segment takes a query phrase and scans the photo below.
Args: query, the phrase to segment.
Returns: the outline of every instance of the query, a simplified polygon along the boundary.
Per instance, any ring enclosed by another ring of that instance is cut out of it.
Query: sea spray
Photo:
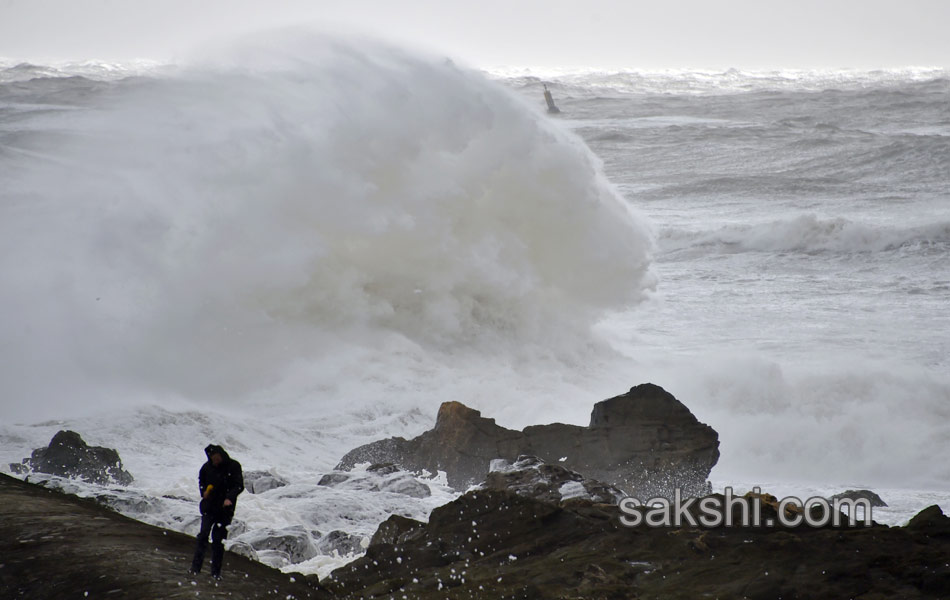
[[[345,388],[381,369],[392,382],[413,381],[412,364],[426,374],[455,355],[529,357],[535,353],[570,362],[595,341],[589,329],[608,310],[620,310],[636,302],[649,282],[651,239],[647,229],[617,195],[586,146],[499,85],[443,59],[420,57],[378,44],[287,33],[243,42],[166,76],[124,79],[107,86],[79,78],[32,98],[17,97],[19,133],[6,125],[2,229],[3,357],[0,376],[24,416],[39,415],[44,404],[167,395],[192,399],[265,397],[280,405],[280,393],[308,395],[308,372],[324,386],[313,402],[349,402],[326,387]],[[296,392],[287,391],[288,381],[301,382]],[[322,380],[330,364],[334,382]]]

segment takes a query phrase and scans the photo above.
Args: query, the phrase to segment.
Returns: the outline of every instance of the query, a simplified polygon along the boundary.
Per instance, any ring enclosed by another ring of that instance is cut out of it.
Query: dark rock
[[[935,536],[939,537],[950,538],[950,517],[946,516],[938,505],[933,505],[926,508],[912,518],[907,525],[908,529],[921,532],[928,536]]]
[[[950,574],[950,540],[924,533],[947,518],[930,508],[912,521],[917,527],[858,526],[853,528],[811,527],[626,528],[619,523],[619,507],[601,504],[556,505],[506,491],[473,490],[432,511],[428,524],[395,517],[381,524],[364,556],[334,571],[322,584],[337,597],[347,599],[404,597],[422,600],[474,598],[589,599],[661,598],[675,600],[705,597],[765,599],[786,598],[946,598]],[[772,498],[762,494],[743,502],[767,502]]]
[[[332,555],[335,552],[341,556],[363,553],[364,549],[362,545],[363,541],[362,537],[344,532],[339,530],[333,530],[317,542],[317,549],[320,554]]]
[[[245,488],[249,493],[258,494],[287,485],[286,481],[270,471],[257,471],[253,470],[244,472],[244,482]]]
[[[118,451],[109,448],[88,446],[75,431],[59,431],[52,439],[48,447],[34,450],[31,457],[23,460],[32,471],[70,478],[78,478],[88,482],[103,485],[115,483],[122,485],[132,484],[133,478],[127,471],[123,470]]]
[[[397,466],[392,463],[377,463],[369,466],[366,470],[370,472],[376,473],[380,475],[384,475],[394,473],[399,470],[398,466]]]
[[[869,490],[848,490],[848,491],[833,495],[830,500],[833,501],[837,499],[858,500],[865,500],[869,501],[871,507],[886,507],[888,506],[878,494]]]
[[[657,496],[672,497],[673,489],[679,487],[685,496],[702,495],[708,491],[707,476],[719,457],[717,433],[707,425],[700,423],[682,403],[657,385],[645,384],[632,388],[628,393],[595,404],[589,427],[557,424],[530,426],[521,431],[509,430],[458,402],[446,402],[440,407],[434,428],[411,440],[396,437],[371,443],[354,449],[342,458],[336,469],[347,470],[362,462],[379,463],[390,462],[410,471],[446,472],[449,485],[456,489],[464,489],[485,480],[491,460],[498,458],[512,461],[521,455],[534,455],[551,464],[556,463],[592,478],[610,483],[644,500]]]
[[[425,523],[399,515],[392,515],[378,527],[376,532],[372,537],[370,541],[370,546],[384,544],[394,545],[403,543],[425,527]]]
[[[546,464],[535,456],[521,456],[512,465],[503,459],[492,460],[490,471],[481,487],[486,489],[511,491],[517,494],[548,502],[559,503],[566,500],[579,499],[600,503],[617,504],[624,496],[623,492],[607,484],[587,478],[562,466]]]

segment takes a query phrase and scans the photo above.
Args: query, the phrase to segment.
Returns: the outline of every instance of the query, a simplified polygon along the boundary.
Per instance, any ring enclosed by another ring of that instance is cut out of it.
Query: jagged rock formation
[[[446,402],[440,407],[434,428],[411,440],[395,437],[361,446],[346,454],[336,468],[347,471],[360,463],[392,462],[409,471],[446,472],[449,485],[456,489],[464,489],[485,480],[491,460],[499,458],[511,461],[522,455],[533,455],[595,479],[609,483],[644,500],[657,496],[671,497],[673,489],[679,487],[687,497],[708,493],[707,476],[718,460],[718,434],[709,426],[699,422],[682,403],[657,385],[643,384],[633,388],[627,393],[595,404],[588,427],[560,424],[538,425],[515,431],[497,425],[493,419],[482,417],[480,412],[457,402]]]
[[[870,490],[849,490],[832,496],[831,500],[839,499],[858,500],[867,500],[870,504],[871,507],[886,507],[888,506],[878,494]]]
[[[580,474],[555,464],[547,464],[533,456],[521,456],[512,464],[502,459],[496,459],[492,461],[489,473],[481,488],[493,490],[504,490],[543,501],[556,503],[573,500],[588,500],[598,503],[617,504],[624,496],[623,492],[612,486],[592,479],[585,478]]]
[[[88,446],[78,433],[71,431],[59,431],[52,439],[48,447],[34,450],[30,458],[24,458],[21,465],[11,464],[11,471],[23,473],[25,467],[29,470],[69,478],[78,478],[91,483],[106,485],[111,484],[130,485],[133,480],[132,475],[123,469],[118,452],[109,448]]]
[[[596,599],[661,598],[669,600],[704,598],[747,598],[751,600],[774,600],[778,598],[946,598],[950,583],[950,520],[935,506],[924,510],[905,527],[865,526],[833,528],[724,527],[630,528],[619,524],[619,507],[580,501],[556,505],[504,491],[474,490],[433,511],[427,524],[395,516],[380,526],[364,556],[338,569],[320,582],[338,599],[410,598],[417,600],[528,598],[536,600],[575,598]],[[763,516],[776,517],[763,503]],[[741,502],[761,502],[750,497]]]

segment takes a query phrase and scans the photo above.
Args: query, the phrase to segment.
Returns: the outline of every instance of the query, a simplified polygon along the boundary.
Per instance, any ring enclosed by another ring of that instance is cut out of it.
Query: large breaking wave
[[[3,124],[0,159],[8,176],[2,195],[0,274],[3,348],[0,372],[10,398],[39,405],[55,397],[90,398],[147,387],[186,397],[240,395],[281,386],[291,365],[300,377],[344,368],[329,358],[354,348],[366,370],[337,371],[337,378],[368,376],[380,355],[396,347],[430,356],[518,353],[532,347],[564,356],[593,342],[589,329],[604,313],[636,302],[649,277],[651,234],[620,200],[587,147],[502,87],[467,69],[363,41],[359,45],[295,34],[246,43],[167,76],[125,79],[102,87],[63,79],[52,92],[37,79],[20,83],[14,98],[4,91],[11,121]],[[45,95],[30,97],[31,84]]]

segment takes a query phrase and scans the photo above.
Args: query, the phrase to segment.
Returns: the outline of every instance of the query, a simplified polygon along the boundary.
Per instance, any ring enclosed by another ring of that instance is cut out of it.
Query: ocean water
[[[608,335],[638,366],[644,377],[657,377],[721,433],[723,460],[714,473],[722,477],[788,478],[804,481],[846,481],[945,488],[950,473],[937,457],[948,447],[950,316],[950,82],[946,71],[931,68],[872,72],[700,72],[559,74],[545,80],[562,107],[559,122],[586,140],[625,199],[647,215],[658,241],[653,270],[660,283],[647,302],[607,320]],[[522,93],[539,95],[540,78],[509,72],[504,80]]]
[[[44,445],[61,427],[79,431],[89,443],[117,448],[136,481],[128,491],[151,500],[126,511],[148,521],[191,532],[195,477],[207,442],[220,442],[248,469],[272,469],[293,483],[286,490],[242,497],[237,514],[248,530],[306,525],[315,544],[333,528],[367,537],[393,511],[419,519],[454,495],[436,477],[430,499],[315,485],[348,449],[379,437],[415,435],[431,427],[440,402],[458,399],[511,427],[547,422],[586,423],[593,403],[648,381],[665,387],[720,433],[722,455],[712,482],[804,496],[870,486],[893,505],[875,518],[897,524],[931,503],[950,509],[950,371],[947,367],[950,278],[950,73],[935,69],[805,72],[544,72],[513,68],[483,72],[365,40],[281,34],[244,39],[178,65],[77,63],[60,65],[0,64],[0,469]],[[322,555],[288,569],[325,574],[347,558]],[[541,93],[546,82],[563,112],[547,115]]]

